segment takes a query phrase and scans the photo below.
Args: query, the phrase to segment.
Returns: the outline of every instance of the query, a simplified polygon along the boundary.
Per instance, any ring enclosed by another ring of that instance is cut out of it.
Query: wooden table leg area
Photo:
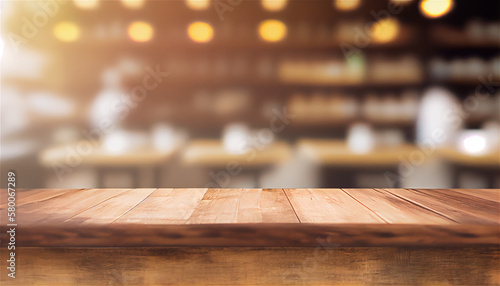
[[[212,247],[102,248],[61,248],[19,247],[16,252],[17,263],[16,280],[3,275],[0,281],[2,285],[198,285],[364,285],[382,284],[387,285],[500,285],[500,248],[479,247],[475,248],[403,248],[381,247],[270,247],[263,248],[249,247]]]

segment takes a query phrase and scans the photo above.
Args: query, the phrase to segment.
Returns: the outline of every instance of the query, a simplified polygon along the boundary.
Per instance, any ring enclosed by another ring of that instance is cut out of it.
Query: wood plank
[[[355,200],[340,189],[284,189],[287,196],[300,221],[304,223],[386,223],[379,217],[373,212]]]
[[[115,224],[131,223],[150,224],[182,224],[187,222],[207,191],[207,189],[192,188],[188,189],[163,189],[161,188],[156,190],[142,202],[132,210],[113,222]]]
[[[18,208],[16,212],[16,216],[19,224],[25,226],[41,224],[48,225],[56,225],[64,222],[70,218],[102,202],[122,193],[126,192],[131,189],[86,189],[66,193],[62,195],[50,198],[50,199],[24,205]]]
[[[385,221],[389,223],[410,224],[455,224],[456,222],[429,210],[416,205],[402,199],[386,192],[381,192],[374,189],[342,189],[348,194],[365,206],[374,212]]]
[[[208,189],[204,196],[189,219],[188,223],[193,224],[220,223],[297,223],[299,222],[289,202],[284,193],[281,189]]]
[[[77,191],[82,189],[32,189],[30,190],[16,190],[16,206],[21,206],[27,204],[46,200],[68,193]],[[2,204],[0,205],[0,209],[6,208],[8,203],[7,200],[8,198],[6,189],[2,189],[3,194],[2,199]]]
[[[500,203],[499,203],[469,195],[455,192],[451,190],[445,189],[434,189],[430,190],[420,189],[416,191],[418,191],[426,194],[432,197],[436,200],[442,200],[456,207],[457,210],[461,210],[475,215],[490,221],[500,224]]]
[[[139,204],[156,190],[156,188],[144,188],[142,189],[134,189],[123,192],[88,209],[64,221],[77,224],[104,224],[111,223],[119,218],[131,210]]]
[[[431,247],[500,246],[500,228],[496,225],[459,225],[373,224],[357,224],[279,223],[267,224],[263,223],[245,224],[122,224],[112,223],[107,225],[84,225],[66,224],[31,226],[19,225],[16,237],[16,247],[38,246],[51,247],[140,247],[203,246],[280,247],[309,247],[321,246],[326,238],[333,243],[341,246],[358,247],[376,247],[380,246],[389,247]],[[2,241],[7,238],[7,226],[2,226],[0,234]]]
[[[20,258],[18,264],[19,274],[15,280],[3,275],[0,279],[0,284],[5,285],[499,285],[500,250],[496,248],[454,248],[432,249],[398,248],[334,248],[330,247],[306,248],[195,248],[21,248],[17,251]]]
[[[480,198],[498,202],[500,203],[500,189],[453,189],[454,192],[457,192],[469,195],[478,197]]]
[[[408,201],[449,218],[457,222],[465,224],[499,224],[499,217],[494,214],[499,211],[490,208],[483,210],[470,206],[468,201],[463,199],[458,199],[455,197],[445,197],[430,193],[424,190],[396,189],[386,189],[382,190],[393,194]]]
[[[439,190],[431,194],[420,191],[406,190],[378,190],[372,195],[359,199],[340,189],[273,189],[269,190],[205,189],[158,189],[149,194],[137,194],[130,190],[103,190],[91,189],[70,192],[49,199],[20,206],[17,210],[19,229],[16,239],[20,246],[220,246],[318,246],[318,237],[329,237],[342,246],[429,246],[500,245],[500,228],[498,222],[491,222],[492,213],[499,209],[498,203],[449,190]],[[407,202],[404,217],[391,217],[391,213],[401,209],[401,201]],[[433,221],[439,214],[459,224],[439,223]],[[0,230],[0,240],[6,240],[6,224]],[[418,223],[419,208],[425,209],[422,222]],[[385,204],[390,210],[383,210]]]

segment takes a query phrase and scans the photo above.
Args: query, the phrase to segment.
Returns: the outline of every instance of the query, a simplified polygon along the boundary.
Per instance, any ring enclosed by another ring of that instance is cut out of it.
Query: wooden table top
[[[302,139],[297,142],[297,149],[308,158],[323,165],[330,166],[371,166],[375,167],[388,166],[394,166],[400,164],[402,158],[407,158],[411,152],[417,149],[417,147],[408,143],[397,147],[388,147],[384,148],[380,147],[376,148],[371,152],[363,154],[353,153],[348,147],[346,142],[342,140],[316,139]]]
[[[443,246],[500,245],[500,189],[490,189],[333,189],[166,189],[46,189],[18,190],[16,196],[17,245],[22,246],[316,246],[327,240],[339,246]],[[3,195],[1,205],[2,221],[0,237],[5,242],[7,197]]]
[[[195,140],[191,141],[184,151],[182,159],[183,158],[184,163],[190,165],[216,167],[226,167],[228,163],[236,163],[241,166],[253,166],[257,167],[282,163],[291,158],[292,152],[290,145],[288,143],[281,141],[272,142],[269,146],[257,146],[253,148],[249,148],[249,152],[242,154],[237,154],[231,153],[224,149],[222,141],[218,140],[205,139],[203,140]]]

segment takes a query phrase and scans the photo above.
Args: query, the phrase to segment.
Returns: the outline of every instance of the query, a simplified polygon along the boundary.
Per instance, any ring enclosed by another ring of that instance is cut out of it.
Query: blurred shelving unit
[[[68,124],[80,127],[88,124],[88,108],[101,89],[101,72],[124,58],[134,61],[133,72],[123,78],[126,92],[144,84],[145,66],[170,73],[135,106],[129,109],[123,125],[128,128],[148,130],[154,122],[165,121],[188,130],[196,138],[219,138],[225,125],[234,122],[243,122],[254,128],[268,128],[272,117],[272,109],[287,110],[295,116],[279,135],[290,142],[298,141],[299,146],[305,143],[299,139],[313,135],[316,140],[328,139],[343,140],[353,123],[363,122],[377,129],[392,129],[404,134],[405,143],[399,146],[402,152],[415,141],[416,117],[421,93],[431,86],[440,85],[447,87],[463,102],[482,82],[473,76],[453,77],[446,72],[442,77],[435,77],[429,65],[434,58],[444,61],[446,66],[452,61],[478,57],[489,65],[498,56],[500,35],[494,39],[494,25],[487,37],[474,37],[478,24],[474,22],[477,17],[491,25],[500,22],[496,1],[461,1],[452,14],[436,19],[424,19],[418,8],[419,1],[414,0],[398,8],[397,13],[390,14],[389,1],[362,1],[359,7],[351,11],[341,11],[333,7],[331,0],[289,1],[284,11],[270,12],[263,9],[259,1],[245,1],[229,10],[221,17],[213,6],[197,11],[189,9],[183,1],[146,1],[139,10],[129,10],[118,1],[99,1],[99,7],[93,10],[83,10],[70,3],[61,8],[26,46],[36,48],[52,60],[42,80],[28,80],[3,78],[2,83],[26,89],[46,89],[73,99],[82,111],[68,119],[53,121],[36,118],[30,130],[44,128],[44,133]],[[280,20],[287,28],[285,39],[277,42],[266,42],[258,36],[259,23],[268,19]],[[397,35],[387,41],[378,41],[368,35],[373,25],[387,14],[397,23]],[[210,24],[214,31],[212,40],[206,43],[192,42],[187,33],[188,24],[200,20]],[[65,43],[56,39],[53,33],[56,23],[72,21],[79,28],[79,40]],[[143,21],[154,29],[152,40],[135,43],[127,34],[130,22]],[[349,151],[344,149],[329,161],[368,167],[379,159],[372,157],[348,156]],[[33,9],[29,1],[19,6],[20,16],[5,22],[5,27],[21,34],[22,16],[32,17]],[[496,116],[473,116],[466,119],[466,127],[477,127]],[[307,141],[310,149],[321,153],[322,147]],[[280,145],[278,152],[288,153],[290,146]],[[219,153],[207,147],[208,157]],[[352,110],[346,115],[338,110]],[[498,86],[493,86],[494,93],[499,91]],[[408,91],[416,96],[406,97]]]

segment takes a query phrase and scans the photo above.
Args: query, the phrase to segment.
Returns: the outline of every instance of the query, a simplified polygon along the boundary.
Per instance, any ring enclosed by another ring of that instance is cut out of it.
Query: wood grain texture
[[[112,223],[117,224],[135,223],[142,224],[183,224],[187,222],[193,213],[207,191],[207,189],[160,189],[162,188],[156,190],[136,207]]]
[[[125,214],[132,210],[156,190],[157,189],[148,189],[134,189],[121,193],[90,208],[66,220],[65,222],[87,224],[106,224],[111,223],[118,219]]]
[[[340,189],[284,189],[285,193],[290,201],[300,221],[304,223],[386,223],[372,211],[361,204]]]
[[[337,248],[326,246],[315,248],[128,248],[73,248],[69,249],[53,248],[19,248],[18,277],[14,280],[2,275],[0,282],[3,285],[499,285],[500,250],[496,248],[455,248],[433,249],[398,248]]]
[[[52,198],[23,205],[17,208],[16,215],[18,224],[26,226],[43,224],[44,225],[55,225],[63,223],[72,217],[89,209],[96,205],[105,201],[115,196],[129,191],[131,189],[108,189],[104,190],[100,189],[85,189],[65,193],[59,196],[52,197]]]
[[[485,198],[498,194],[500,190],[475,190],[474,195],[452,190],[364,189],[141,189],[89,189],[53,192],[46,190],[38,192],[29,191],[33,196],[17,209],[18,230],[17,240],[20,246],[295,246],[317,246],[319,237],[330,237],[343,246],[450,246],[481,245],[500,246],[499,202]],[[6,225],[3,221],[0,238],[6,239]],[[38,194],[46,194],[45,199]]]
[[[77,189],[32,189],[30,190],[16,190],[16,195],[15,197],[17,206],[21,206],[27,204],[32,203],[49,200],[49,199],[68,193],[78,191]],[[0,206],[0,210],[6,207],[8,202],[7,203],[8,196],[6,195],[6,191],[3,190],[2,201]]]
[[[497,203],[474,197],[468,196],[465,198],[459,193],[441,192],[438,190],[420,190],[398,189],[391,189],[386,191],[415,204],[460,223],[467,224],[499,224],[499,207]],[[485,207],[484,209],[480,207]]]
[[[193,224],[222,223],[297,223],[299,222],[293,210],[286,197],[281,189],[208,189],[204,196],[187,222]]]
[[[473,196],[466,194],[458,193],[448,189],[441,189],[425,190],[419,189],[418,191],[426,194],[438,200],[442,200],[454,206],[458,210],[472,214],[482,218],[487,221],[500,224],[500,203]]]
[[[360,203],[370,209],[385,221],[389,223],[400,224],[456,224],[454,221],[429,210],[418,206],[387,192],[371,189],[342,189]]]
[[[238,246],[283,247],[320,246],[323,238],[328,238],[334,243],[341,246],[368,247],[382,246],[386,247],[403,246],[426,247],[469,246],[500,246],[500,228],[496,225],[426,225],[404,224],[328,224],[306,223],[296,224],[292,223],[256,224],[172,224],[168,225],[148,224],[109,224],[104,227],[100,225],[68,225],[18,227],[16,242],[18,246],[71,247],[137,247],[152,246],[156,247],[179,246]],[[0,234],[2,240],[7,239],[6,228],[2,226]]]
[[[454,189],[451,191],[473,196],[475,196],[484,199],[489,200],[500,203],[500,190],[496,189]]]

